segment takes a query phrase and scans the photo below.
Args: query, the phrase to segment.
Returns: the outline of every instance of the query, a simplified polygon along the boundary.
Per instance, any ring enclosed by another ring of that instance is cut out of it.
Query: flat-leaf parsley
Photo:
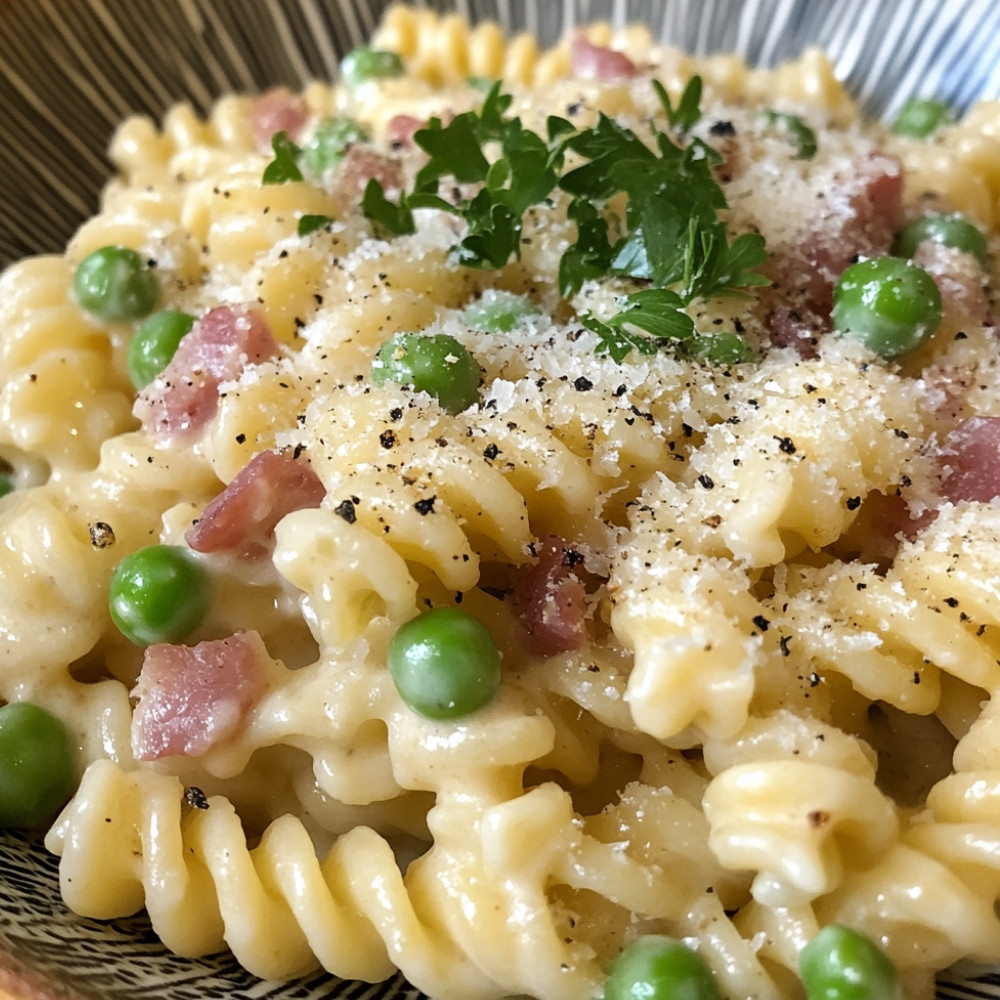
[[[661,84],[652,82],[674,136],[651,124],[653,145],[602,113],[591,126],[581,129],[556,115],[548,118],[545,138],[525,127],[520,118],[508,116],[512,100],[495,82],[479,111],[461,113],[445,125],[436,117],[414,134],[414,142],[429,155],[410,190],[391,202],[376,179],[369,181],[361,205],[379,235],[388,237],[415,232],[413,210],[428,207],[454,214],[466,223],[466,233],[453,251],[456,262],[468,267],[497,270],[519,255],[525,211],[549,201],[557,189],[568,195],[567,215],[577,228],[576,240],[563,252],[559,270],[560,292],[569,298],[588,281],[611,275],[649,282],[652,287],[626,297],[622,314],[603,322],[585,314],[581,321],[600,337],[600,350],[621,361],[632,348],[650,354],[663,344],[686,344],[689,350],[711,338],[700,337],[684,309],[694,300],[768,282],[753,270],[767,259],[764,241],[758,234],[744,233],[731,240],[719,212],[728,205],[713,171],[721,156],[700,139],[681,141],[700,118],[701,80],[694,76],[675,106]],[[472,188],[470,193],[450,202],[439,194],[442,179]],[[624,228],[604,210],[610,199],[625,194]],[[728,342],[726,351],[693,351],[720,360],[731,360],[744,353]],[[498,150],[492,161],[487,155],[487,146]],[[564,169],[569,154],[573,167]]]

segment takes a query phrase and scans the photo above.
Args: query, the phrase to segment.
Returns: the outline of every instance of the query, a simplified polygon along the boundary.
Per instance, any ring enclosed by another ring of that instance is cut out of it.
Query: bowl
[[[83,220],[93,213],[111,168],[105,152],[116,125],[128,114],[145,113],[157,119],[182,98],[204,113],[221,93],[259,92],[281,84],[299,90],[311,80],[336,77],[340,57],[372,36],[387,0],[189,0],[143,5],[130,0],[5,0],[0,11],[0,267],[27,255],[60,250]],[[816,44],[827,51],[837,74],[869,115],[891,119],[908,96],[934,96],[962,111],[979,98],[1000,96],[1000,6],[992,0],[946,3],[935,0],[728,0],[662,3],[657,0],[567,0],[562,4],[508,0],[457,0],[456,4],[432,3],[434,9],[454,9],[474,20],[494,19],[508,32],[527,30],[552,43],[576,25],[598,20],[646,24],[658,39],[694,54],[735,52],[754,66],[773,66]],[[71,915],[59,900],[57,859],[45,851],[39,837],[8,832],[0,838],[0,990],[15,998],[83,1000],[203,1000],[218,996],[280,1000],[415,1000],[422,995],[398,976],[378,985],[336,981],[324,973],[285,984],[260,982],[226,954],[194,960],[176,958],[160,945],[144,917],[100,921]],[[1000,997],[1000,972],[965,985],[942,980],[939,997]]]

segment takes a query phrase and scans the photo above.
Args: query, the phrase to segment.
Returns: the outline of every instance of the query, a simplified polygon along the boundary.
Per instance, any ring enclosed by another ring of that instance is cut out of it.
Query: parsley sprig
[[[513,99],[494,83],[480,110],[462,113],[446,124],[434,117],[413,139],[429,156],[410,190],[391,202],[376,179],[369,180],[361,205],[379,236],[388,237],[415,232],[414,210],[433,207],[464,219],[467,233],[454,249],[455,261],[468,267],[498,270],[519,256],[525,213],[534,206],[548,203],[557,189],[569,195],[567,214],[578,233],[559,261],[560,293],[569,298],[589,280],[616,275],[651,285],[624,298],[621,312],[604,322],[586,313],[580,320],[599,337],[599,350],[620,361],[633,349],[651,355],[664,346],[719,361],[745,360],[746,344],[734,334],[721,338],[700,336],[684,309],[695,300],[768,283],[755,269],[767,259],[764,241],[758,234],[744,233],[731,240],[720,213],[728,204],[712,170],[722,158],[702,140],[686,138],[700,117],[701,80],[694,76],[675,105],[659,81],[652,82],[671,132],[663,131],[651,123],[652,145],[602,112],[593,125],[580,129],[562,117],[549,116],[544,137],[524,127],[521,119],[507,115]],[[607,202],[625,194],[625,220],[608,217]],[[441,197],[442,182],[450,181],[456,188],[454,201]]]

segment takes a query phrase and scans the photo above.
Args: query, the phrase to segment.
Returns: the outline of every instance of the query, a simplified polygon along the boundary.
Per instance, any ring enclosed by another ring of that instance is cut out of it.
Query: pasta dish
[[[996,311],[1000,166],[1000,103],[983,101],[959,120],[931,99],[911,102],[894,126],[865,120],[818,50],[775,69],[750,69],[734,56],[691,57],[658,44],[642,29],[589,25],[550,48],[451,16],[393,7],[370,44],[346,56],[339,81],[222,98],[204,119],[182,102],[159,123],[137,116],[122,123],[109,150],[117,173],[63,254],[23,259],[0,276],[0,575],[0,823],[46,830],[68,908],[102,920],[146,910],[157,935],[181,957],[229,950],[256,977],[287,980],[320,967],[341,978],[380,981],[398,971],[433,999],[933,997],[935,976],[959,961],[1000,961],[1000,528],[1000,371]],[[867,993],[842,991],[859,968]]]

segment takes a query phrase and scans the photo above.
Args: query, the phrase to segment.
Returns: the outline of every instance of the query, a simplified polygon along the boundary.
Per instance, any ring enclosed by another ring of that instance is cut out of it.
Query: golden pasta
[[[799,958],[826,925],[845,925],[888,959],[906,998],[932,998],[935,976],[959,961],[1000,962],[1000,729],[1000,382],[997,359],[997,106],[986,103],[922,140],[864,120],[818,50],[773,70],[754,70],[730,55],[698,59],[657,44],[644,29],[592,25],[545,51],[492,25],[395,6],[337,83],[223,98],[205,121],[181,104],[158,126],[143,117],[124,122],[110,147],[118,173],[63,255],[24,260],[0,276],[0,467],[11,490],[0,501],[0,701],[36,703],[65,724],[78,754],[79,786],[47,831],[68,907],[103,920],[146,909],[157,935],[182,957],[229,949],[254,976],[285,980],[321,967],[334,976],[378,982],[397,971],[434,999],[600,997],[636,941],[671,939],[693,952],[724,1000],[805,997]],[[153,322],[187,324],[170,346],[144,341]],[[156,305],[136,308],[133,281],[154,281]],[[926,222],[937,227],[909,254],[900,235]],[[119,269],[88,286],[81,275],[105,257]],[[852,298],[856,274],[889,275]]]

